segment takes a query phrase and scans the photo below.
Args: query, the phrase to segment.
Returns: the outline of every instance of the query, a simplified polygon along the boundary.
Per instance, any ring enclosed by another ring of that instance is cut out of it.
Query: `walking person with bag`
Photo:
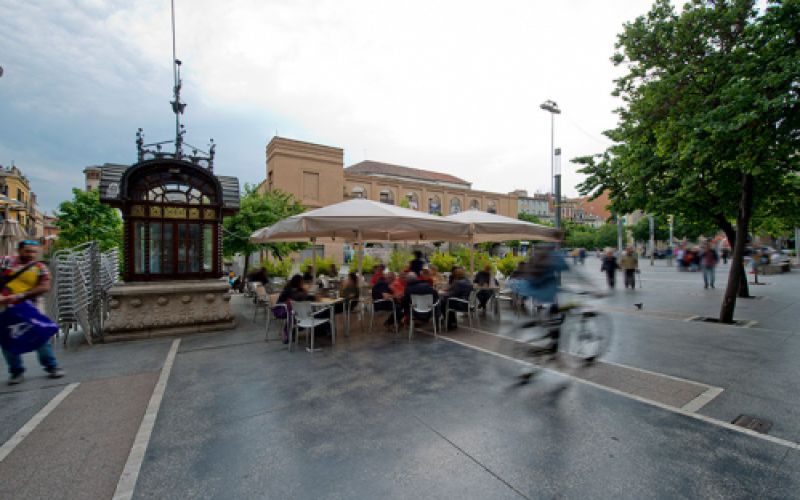
[[[49,378],[62,378],[65,372],[58,366],[49,338],[57,331],[57,326],[34,307],[36,299],[50,290],[51,283],[49,270],[46,265],[38,260],[39,243],[34,240],[24,240],[18,244],[18,255],[5,260],[0,276],[2,287],[0,294],[0,342],[10,375],[8,385],[20,384],[24,379],[23,374],[25,370],[21,356],[22,352],[36,351],[40,363],[48,374]]]

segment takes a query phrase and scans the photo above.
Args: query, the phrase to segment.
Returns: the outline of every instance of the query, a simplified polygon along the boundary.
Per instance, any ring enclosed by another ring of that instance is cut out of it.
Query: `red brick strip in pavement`
[[[159,375],[158,371],[133,375],[83,382],[52,411],[0,464],[0,498],[20,500],[31,499],[80,499],[112,497]]]

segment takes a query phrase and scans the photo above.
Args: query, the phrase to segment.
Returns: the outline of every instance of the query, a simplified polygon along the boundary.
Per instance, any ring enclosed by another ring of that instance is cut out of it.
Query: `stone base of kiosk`
[[[228,281],[216,280],[140,282],[116,284],[108,292],[109,315],[103,325],[104,341],[129,340],[231,329],[235,328],[235,318],[231,311]]]

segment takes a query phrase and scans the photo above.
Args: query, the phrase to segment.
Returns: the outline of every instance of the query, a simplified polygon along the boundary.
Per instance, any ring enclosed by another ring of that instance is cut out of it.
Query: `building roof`
[[[100,197],[102,201],[114,201],[119,200],[120,196],[119,187],[124,173],[132,166],[128,165],[112,164],[107,163],[99,167],[101,174],[99,186]],[[222,189],[222,205],[224,209],[234,210],[238,210],[240,203],[240,197],[239,182],[237,177],[215,175]]]
[[[444,173],[390,164],[374,161],[367,160],[350,166],[344,169],[346,174],[367,175],[374,175],[398,177],[402,177],[412,180],[463,185],[465,188],[470,188],[471,184],[463,179]]]
[[[583,198],[582,206],[584,213],[593,215],[605,220],[609,219],[611,217],[611,213],[609,209],[610,202],[607,191],[603,191],[595,200],[590,200],[588,196]]]

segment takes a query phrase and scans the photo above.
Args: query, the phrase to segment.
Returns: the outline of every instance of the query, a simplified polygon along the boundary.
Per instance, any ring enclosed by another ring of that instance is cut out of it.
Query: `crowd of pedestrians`
[[[721,259],[726,263],[729,255],[729,249],[723,249],[720,255],[714,248],[711,242],[705,242],[701,247],[689,248],[684,245],[679,246],[674,253],[678,272],[689,272],[702,271],[704,285],[706,289],[715,287],[715,269]],[[638,256],[635,250],[629,246],[619,255],[612,249],[607,249],[598,255],[601,262],[600,272],[605,273],[607,286],[612,289],[616,287],[616,270],[622,270],[624,274],[624,282],[625,288],[635,289],[637,276],[640,272]]]

